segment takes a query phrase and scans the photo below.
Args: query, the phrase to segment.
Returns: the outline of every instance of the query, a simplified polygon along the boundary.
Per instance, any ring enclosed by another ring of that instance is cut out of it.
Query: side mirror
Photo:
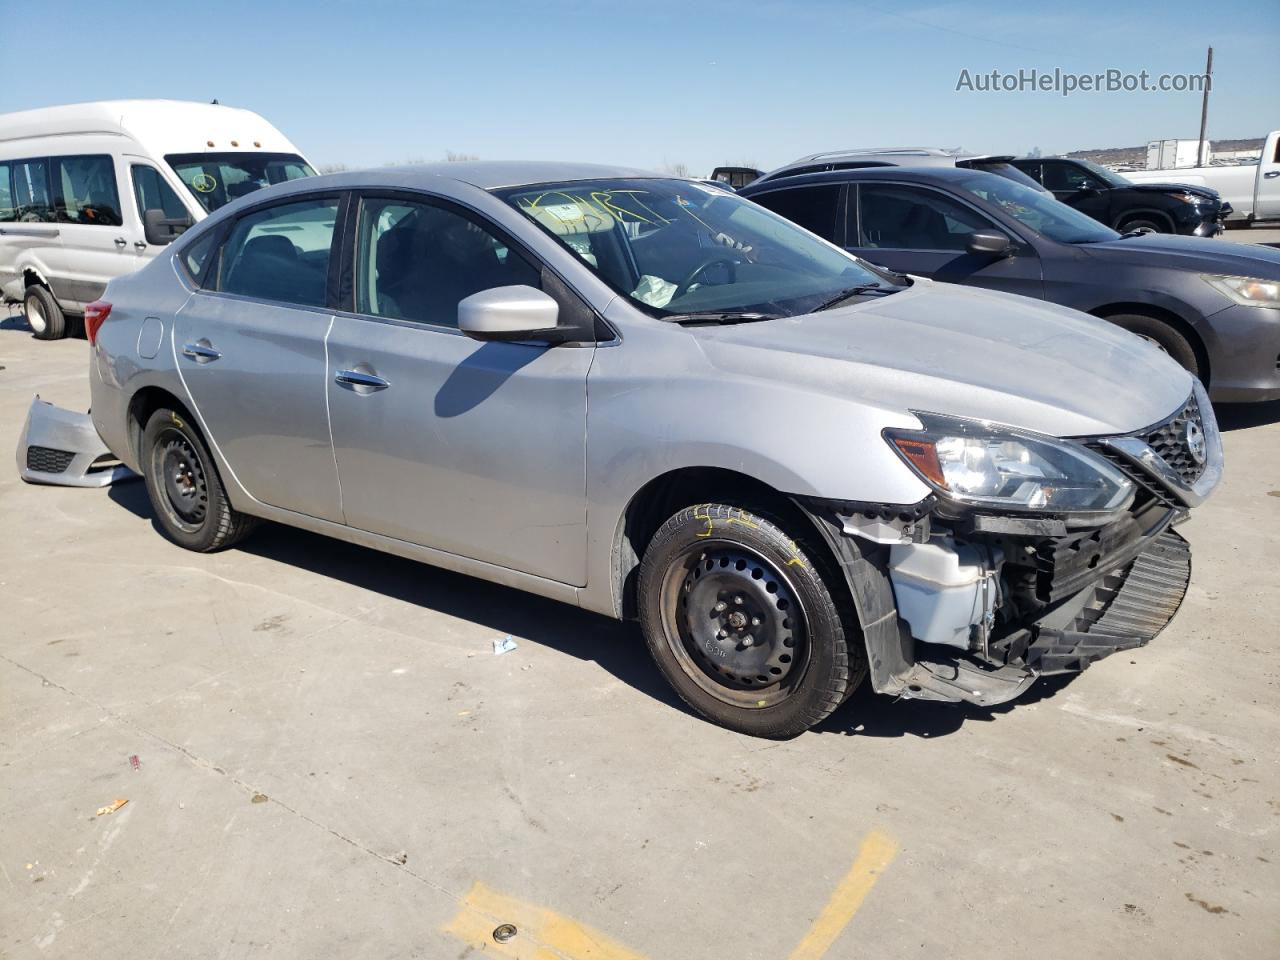
[[[977,231],[970,234],[967,239],[966,248],[967,252],[974,255],[995,258],[1001,258],[1009,256],[1013,247],[1009,237],[996,231]]]
[[[148,245],[164,246],[168,244],[193,224],[192,219],[188,216],[177,218],[167,218],[163,209],[151,208],[144,211],[143,220],[144,237]]]
[[[526,285],[513,285],[493,288],[476,293],[461,300],[458,305],[458,325],[460,330],[473,339],[484,341],[510,341],[537,340],[558,342],[563,339],[563,330],[558,326],[559,306],[553,298],[541,291]]]

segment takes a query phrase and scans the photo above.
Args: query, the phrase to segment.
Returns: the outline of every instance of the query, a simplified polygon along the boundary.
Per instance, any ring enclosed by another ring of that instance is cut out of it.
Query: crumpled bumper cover
[[[88,414],[69,411],[44,401],[37,395],[32,401],[16,450],[16,462],[19,474],[23,480],[31,483],[83,487],[100,487],[138,476],[118,461],[101,440]]]

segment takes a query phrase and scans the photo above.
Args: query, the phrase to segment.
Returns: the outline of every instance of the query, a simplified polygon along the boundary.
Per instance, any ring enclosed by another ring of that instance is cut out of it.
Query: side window
[[[185,268],[193,281],[199,285],[210,255],[214,248],[219,230],[215,228],[207,231],[204,235],[185,246],[178,255],[182,264]]]
[[[774,191],[752,198],[756,202],[789,220],[831,242],[836,242],[836,221],[840,185],[798,187]]]
[[[443,207],[393,200],[366,199],[362,203],[358,220],[355,291],[355,311],[367,315],[457,327],[457,302],[475,293],[499,286],[524,285],[540,288],[540,271],[478,223]]]
[[[326,304],[328,267],[339,201],[336,197],[304,200],[257,210],[239,218],[230,231],[222,248],[217,290],[267,300],[321,307]]]
[[[1042,183],[1049,190],[1062,192],[1088,189],[1098,186],[1098,182],[1086,171],[1072,164],[1060,162],[1044,162],[1043,167]]]
[[[122,220],[113,158],[107,155],[88,155],[53,158],[57,216],[60,222],[86,225],[121,226]]]
[[[886,184],[862,183],[860,190],[862,247],[952,251],[965,251],[969,233],[980,230],[997,229],[986,219],[962,204],[934,191]]]
[[[12,192],[15,211],[15,220],[23,222],[54,222],[55,216],[49,190],[48,159],[40,158],[12,162]]]
[[[1043,183],[1042,170],[1042,164],[1038,162],[1033,163],[1017,163],[1015,168],[1020,170],[1038,183]]]
[[[141,222],[146,209],[159,209],[163,211],[166,219],[179,219],[190,216],[187,210],[177,195],[155,168],[144,164],[135,164],[130,168],[138,216]]]
[[[12,222],[17,218],[13,200],[10,165],[6,163],[0,163],[0,222]]]

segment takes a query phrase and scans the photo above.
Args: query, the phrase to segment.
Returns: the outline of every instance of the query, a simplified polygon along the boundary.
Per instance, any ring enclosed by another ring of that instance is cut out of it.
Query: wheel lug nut
[[[744,647],[749,647],[753,645],[754,641],[753,637],[749,635],[742,637],[742,643]]]
[[[717,612],[721,612],[727,608],[727,604],[723,601],[718,601],[714,606],[714,610]]]
[[[751,625],[757,627],[761,625],[761,619],[758,617],[753,617],[751,620]]]
[[[718,631],[717,636],[722,639],[728,637],[728,632],[722,629]]]
[[[734,598],[734,603],[740,605],[745,601],[741,595],[736,595]]]

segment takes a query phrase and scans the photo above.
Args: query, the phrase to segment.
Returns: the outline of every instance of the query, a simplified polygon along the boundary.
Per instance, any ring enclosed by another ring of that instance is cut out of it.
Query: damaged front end
[[[801,501],[843,564],[867,645],[872,685],[877,692],[904,697],[992,705],[1016,698],[1041,675],[1078,671],[1112,653],[1145,645],[1167,625],[1181,605],[1191,574],[1190,548],[1173,528],[1216,487],[1222,472],[1221,440],[1207,397],[1199,383],[1185,405],[1161,423],[1127,436],[1055,440],[1000,427],[920,415],[926,429],[886,438],[936,491],[917,505]]]
[[[16,464],[22,480],[32,483],[82,487],[102,487],[137,475],[121,463],[102,441],[89,415],[66,410],[44,401],[37,395],[32,401],[16,450]]]

